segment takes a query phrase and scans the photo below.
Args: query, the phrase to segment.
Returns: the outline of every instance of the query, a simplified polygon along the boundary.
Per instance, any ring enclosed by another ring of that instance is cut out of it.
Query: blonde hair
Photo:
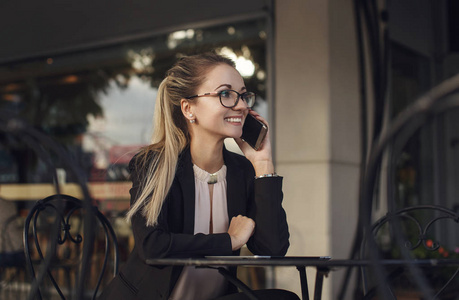
[[[147,172],[141,182],[141,192],[138,198],[128,211],[126,218],[130,221],[135,214],[140,211],[145,216],[147,227],[156,225],[162,206],[174,179],[179,155],[190,142],[187,121],[181,110],[181,100],[196,93],[197,89],[204,81],[208,72],[219,64],[225,64],[235,67],[234,62],[228,58],[210,52],[182,58],[167,72],[166,77],[161,83],[158,89],[153,120],[154,129],[150,145],[140,150],[136,163],[137,168],[146,168]]]

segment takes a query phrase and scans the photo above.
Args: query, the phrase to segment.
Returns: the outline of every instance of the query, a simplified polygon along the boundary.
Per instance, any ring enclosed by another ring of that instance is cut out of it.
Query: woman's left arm
[[[255,229],[254,234],[247,244],[248,247],[251,252],[258,255],[284,256],[287,252],[289,245],[289,235],[288,226],[286,218],[286,214],[282,206],[283,195],[282,188],[282,177],[265,178],[255,179],[253,193],[249,209],[249,215],[255,222]]]
[[[257,152],[246,143],[240,139],[235,139],[245,156],[251,163],[256,174],[249,179],[250,192],[249,194],[248,217],[252,218],[255,222],[255,230],[247,245],[251,252],[258,255],[284,256],[289,248],[289,234],[285,211],[282,206],[283,197],[282,186],[283,177],[275,175],[268,126],[268,133]],[[253,110],[248,112],[265,124],[268,125],[266,120]]]

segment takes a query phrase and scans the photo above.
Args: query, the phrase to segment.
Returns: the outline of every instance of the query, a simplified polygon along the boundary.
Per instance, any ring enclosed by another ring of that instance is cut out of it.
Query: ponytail
[[[146,178],[142,182],[141,188],[142,192],[136,201],[131,207],[127,214],[127,219],[130,221],[134,215],[140,210],[147,220],[147,226],[153,226],[157,224],[157,220],[163,204],[174,179],[178,156],[187,145],[188,140],[184,132],[176,126],[173,120],[174,110],[180,110],[179,106],[172,104],[167,93],[166,84],[167,78],[161,82],[158,91],[157,100],[154,113],[154,132],[151,140],[152,144],[142,149],[139,155],[141,166],[148,169]],[[149,155],[152,155],[152,159],[149,163]]]

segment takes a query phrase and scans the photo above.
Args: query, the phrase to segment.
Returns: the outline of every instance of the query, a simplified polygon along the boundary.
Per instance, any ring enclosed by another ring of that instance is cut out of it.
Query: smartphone
[[[254,116],[249,113],[246,118],[243,126],[243,130],[241,138],[246,142],[253,148],[256,150],[258,150],[261,144],[267,133],[268,129],[266,125],[260,121],[255,118]]]

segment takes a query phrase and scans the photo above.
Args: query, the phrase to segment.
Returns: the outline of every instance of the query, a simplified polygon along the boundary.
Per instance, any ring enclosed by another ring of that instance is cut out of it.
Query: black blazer
[[[132,218],[132,227],[135,241],[135,245],[128,260],[119,273],[104,290],[100,299],[167,299],[179,277],[182,267],[160,267],[147,265],[144,261],[148,258],[156,258],[201,257],[207,255],[238,255],[239,251],[232,252],[230,236],[226,233],[214,234],[194,234],[195,188],[193,171],[190,152],[187,147],[179,157],[175,178],[169,193],[164,203],[156,226],[147,228],[145,219],[139,212]],[[273,177],[254,180],[254,172],[252,164],[243,156],[224,150],[224,160],[227,167],[227,200],[229,220],[234,216],[241,214],[254,219],[256,226],[254,234],[246,245],[252,253],[260,255],[285,255],[289,245],[289,235],[285,212],[282,207],[282,177]],[[145,170],[136,167],[135,157],[130,163],[131,177],[133,185],[130,191],[131,197],[131,203],[135,201],[139,192],[140,179],[145,176]],[[233,285],[227,293],[237,291]],[[236,272],[236,268],[232,268],[232,272]]]

